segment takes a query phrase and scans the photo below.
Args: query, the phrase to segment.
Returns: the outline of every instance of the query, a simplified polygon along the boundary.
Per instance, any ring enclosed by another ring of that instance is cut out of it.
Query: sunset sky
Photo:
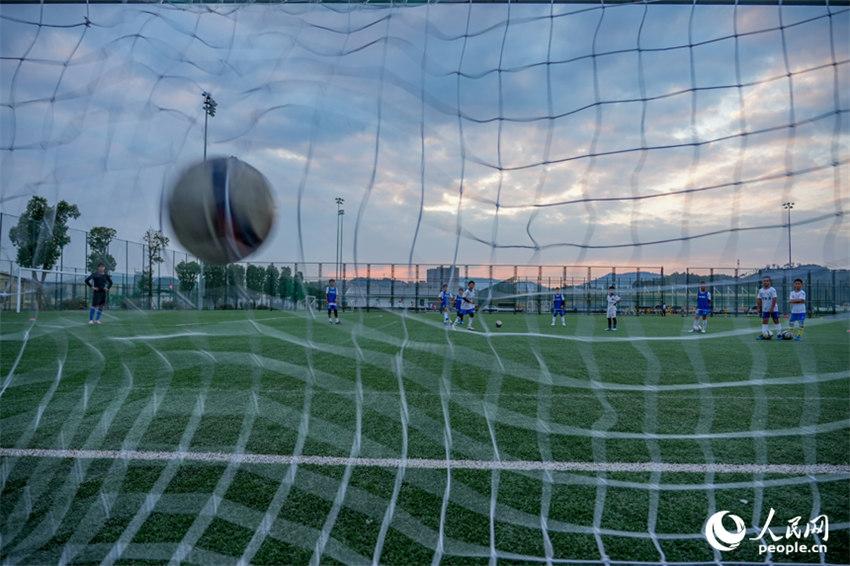
[[[0,6],[0,205],[4,213],[19,215],[32,195],[77,203],[82,213],[71,227],[113,226],[119,237],[137,242],[148,227],[160,227],[160,195],[185,167],[203,158],[203,90],[212,93],[219,110],[209,123],[209,156],[234,155],[262,170],[273,186],[278,210],[276,232],[254,261],[334,261],[337,196],[345,199],[344,260],[380,262],[715,266],[785,264],[787,259],[786,201],[793,201],[794,262],[849,267],[850,145],[850,19],[847,7],[634,5],[462,4],[389,7],[369,4],[4,5]],[[4,223],[2,259],[14,258]]]

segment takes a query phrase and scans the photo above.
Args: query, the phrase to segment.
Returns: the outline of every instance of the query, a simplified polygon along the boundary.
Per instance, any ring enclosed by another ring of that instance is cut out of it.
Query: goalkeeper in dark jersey
[[[105,271],[105,264],[99,263],[97,267],[97,272],[90,274],[85,280],[86,285],[93,289],[92,306],[90,310],[90,317],[89,324],[101,324],[100,318],[104,307],[107,301],[107,293],[113,283],[111,277]]]

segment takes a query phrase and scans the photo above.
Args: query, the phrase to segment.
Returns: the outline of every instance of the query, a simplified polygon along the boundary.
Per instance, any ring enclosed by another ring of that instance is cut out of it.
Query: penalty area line
[[[147,461],[179,461],[210,463],[228,463],[292,465],[342,466],[419,469],[461,469],[499,471],[607,472],[738,473],[758,473],[800,475],[823,474],[850,474],[850,465],[822,464],[807,465],[791,464],[754,464],[627,462],[574,462],[554,461],[550,462],[519,460],[512,461],[498,460],[453,460],[409,458],[355,458],[328,456],[255,454],[232,454],[216,452],[178,452],[119,450],[99,450],[0,448],[0,457],[22,457],[72,459],[93,459]]]

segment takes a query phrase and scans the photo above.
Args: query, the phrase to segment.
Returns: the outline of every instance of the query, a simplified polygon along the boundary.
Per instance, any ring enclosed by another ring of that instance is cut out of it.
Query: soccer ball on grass
[[[171,189],[164,196],[165,209],[176,237],[187,250],[204,262],[221,265],[238,261],[253,253],[259,248],[270,233],[275,219],[276,211],[271,189],[267,180],[257,169],[234,157],[212,159],[194,165],[185,170]]]
[[[773,335],[773,332],[769,330],[764,330],[761,335],[763,339],[768,340],[772,339]]]
[[[502,324],[503,324],[501,320],[497,320],[495,321],[495,325],[497,328],[501,328]]]

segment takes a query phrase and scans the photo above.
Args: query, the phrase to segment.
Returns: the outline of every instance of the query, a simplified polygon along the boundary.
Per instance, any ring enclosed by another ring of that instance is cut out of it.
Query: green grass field
[[[322,314],[259,312],[108,312],[103,326],[87,326],[87,312],[44,313],[38,316],[3,313],[0,322],[1,564],[141,564],[156,563],[357,564],[706,563],[848,563],[850,554],[850,319],[809,319],[803,342],[756,341],[761,322],[754,318],[711,318],[706,335],[689,335],[690,317],[621,317],[618,333],[606,332],[604,316],[568,316],[568,327],[550,327],[551,317],[499,314],[505,326],[495,329],[496,314],[477,318],[475,332],[446,330],[437,314],[346,313],[340,326],[330,326]],[[709,515],[723,509],[742,517],[753,538],[773,508],[772,531],[785,540],[787,522],[798,516],[801,533],[810,518],[826,514],[829,525],[826,553],[759,554],[758,541],[744,540],[736,551],[713,551],[701,532]]]

